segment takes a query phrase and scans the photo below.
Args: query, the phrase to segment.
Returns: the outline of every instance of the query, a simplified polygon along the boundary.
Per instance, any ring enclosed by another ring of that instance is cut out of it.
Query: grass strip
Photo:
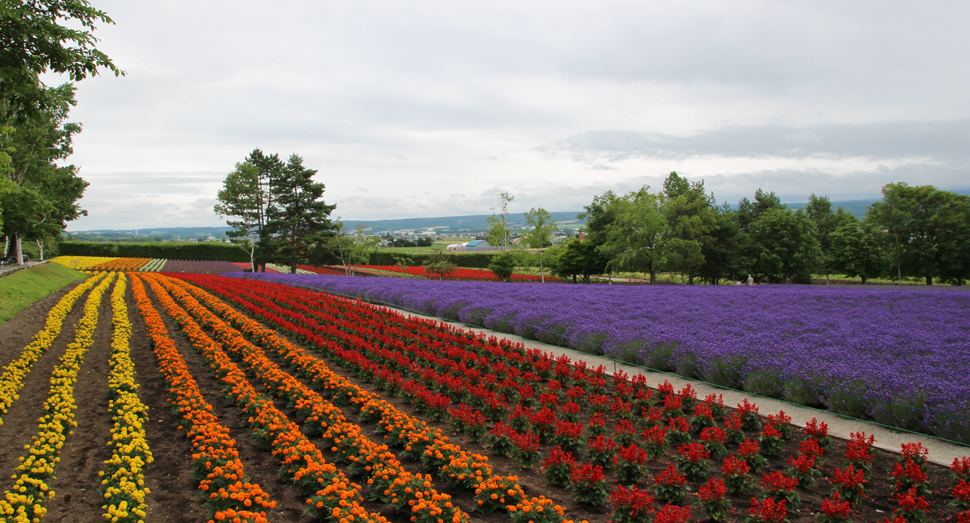
[[[53,292],[73,282],[87,277],[87,275],[57,264],[48,263],[16,272],[0,279],[0,326],[22,310]]]

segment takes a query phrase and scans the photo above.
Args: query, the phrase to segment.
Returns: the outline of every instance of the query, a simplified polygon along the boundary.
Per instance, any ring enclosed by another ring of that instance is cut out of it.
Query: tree
[[[588,239],[583,240],[577,239],[570,240],[561,251],[555,263],[551,265],[552,273],[557,276],[564,278],[572,278],[576,284],[577,276],[581,276],[584,283],[589,283],[591,275],[601,274],[605,271],[608,260],[598,251],[597,246]]]
[[[429,275],[437,275],[440,282],[446,276],[456,269],[457,265],[453,263],[448,255],[441,251],[432,253],[428,256],[425,263],[426,271]]]
[[[868,279],[881,276],[886,273],[891,263],[891,256],[888,250],[890,243],[885,232],[869,220],[862,222],[850,214],[845,214],[840,223],[831,234],[831,262],[833,269],[840,270],[850,277],[860,277],[864,285]]]
[[[688,273],[688,282],[693,285],[695,271],[705,262],[704,245],[712,241],[711,234],[717,223],[716,213],[713,198],[706,194],[703,181],[697,182],[689,182],[675,172],[671,172],[665,181],[661,200],[662,212],[669,228],[668,243],[670,254],[668,262],[671,266]]]
[[[502,192],[500,196],[501,200],[501,215],[495,215],[495,208],[491,208],[493,215],[486,219],[489,225],[487,233],[487,237],[489,244],[500,247],[501,251],[505,253],[509,251],[510,233],[508,225],[508,204],[514,200],[514,196],[508,192]]]
[[[78,176],[78,169],[72,165],[58,165],[59,161],[67,158],[73,151],[72,144],[74,135],[80,131],[81,125],[66,121],[71,107],[75,105],[73,86],[65,84],[59,87],[46,89],[52,103],[45,110],[21,116],[7,132],[5,142],[9,158],[6,176],[20,195],[8,195],[4,212],[8,214],[3,234],[13,238],[18,263],[22,263],[22,242],[24,238],[38,240],[42,243],[59,234],[67,222],[87,213],[78,204],[88,183]]]
[[[351,276],[355,275],[357,268],[369,261],[371,251],[380,243],[380,238],[375,236],[366,236],[366,223],[358,223],[353,234],[346,234],[342,232],[344,225],[339,219],[336,223],[336,233],[327,240],[331,250],[344,267],[346,274]]]
[[[15,117],[35,111],[46,110],[48,102],[39,79],[40,75],[51,72],[67,74],[71,81],[79,81],[106,69],[118,75],[124,74],[106,55],[95,47],[97,40],[92,34],[97,23],[113,23],[107,14],[90,6],[86,0],[32,0],[19,2],[7,1],[0,8],[0,91],[0,108],[3,112],[2,126],[10,126]]]
[[[488,269],[494,273],[496,277],[504,281],[510,281],[516,265],[516,260],[515,256],[507,252],[493,257],[488,266]]]
[[[739,263],[741,256],[741,246],[739,242],[740,228],[737,219],[737,213],[726,204],[719,208],[715,208],[716,213],[714,226],[708,236],[708,241],[703,244],[702,251],[704,262],[699,269],[699,276],[708,283],[717,284],[723,279],[738,281]]]
[[[779,277],[782,283],[790,279],[810,282],[811,271],[816,267],[820,251],[809,221],[805,214],[800,212],[796,213],[788,209],[776,207],[765,211],[751,227],[751,237],[758,249],[755,267],[757,273]]]
[[[818,263],[826,278],[826,284],[829,284],[829,274],[833,264],[833,256],[831,240],[831,236],[837,226],[836,215],[832,209],[831,202],[827,196],[816,196],[813,192],[805,209],[812,226],[812,233],[819,246],[820,252]]]
[[[544,272],[542,255],[545,247],[551,245],[552,232],[555,230],[556,223],[545,209],[541,208],[532,208],[530,211],[524,214],[526,223],[533,228],[525,235],[524,239],[531,249],[538,249],[539,254],[541,282],[544,283]]]
[[[299,262],[307,259],[314,245],[324,242],[328,236],[332,236],[334,228],[328,218],[337,205],[327,205],[322,199],[325,188],[325,184],[313,182],[313,177],[318,171],[303,167],[303,159],[294,153],[289,158],[278,178],[272,182],[271,193],[272,201],[268,209],[268,219],[266,231],[273,254],[279,260],[288,262],[292,273],[296,273],[296,267]]]
[[[614,214],[614,221],[607,234],[606,242],[597,250],[610,260],[607,265],[611,270],[625,268],[649,273],[651,285],[656,282],[656,271],[662,267],[668,257],[668,223],[661,212],[660,199],[657,195],[649,194],[649,186],[643,186],[640,190],[631,192],[621,198],[615,199],[610,205]]]
[[[958,283],[967,278],[965,266],[970,266],[966,245],[970,238],[970,232],[967,218],[970,213],[970,198],[930,186],[909,186],[904,183],[892,183],[883,187],[883,201],[874,203],[867,212],[867,217],[888,232],[892,240],[894,262],[900,282],[904,274],[923,277],[927,285],[932,285],[934,277],[939,276]]]
[[[225,222],[234,229],[226,233],[233,243],[247,243],[252,272],[257,272],[255,257],[256,246],[262,227],[261,219],[265,212],[263,193],[260,189],[259,168],[251,163],[245,162],[236,164],[235,169],[226,176],[223,183],[223,187],[217,194],[217,203],[214,208],[215,213],[222,217],[236,218]]]

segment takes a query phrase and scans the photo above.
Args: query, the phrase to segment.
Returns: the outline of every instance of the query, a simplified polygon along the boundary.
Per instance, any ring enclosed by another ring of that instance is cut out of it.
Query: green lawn
[[[88,277],[87,275],[54,263],[49,263],[18,271],[0,279],[0,324],[2,324],[30,305],[72,282]]]

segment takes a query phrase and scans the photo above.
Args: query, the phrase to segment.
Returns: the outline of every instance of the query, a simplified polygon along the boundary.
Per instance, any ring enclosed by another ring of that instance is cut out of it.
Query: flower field
[[[738,389],[809,405],[826,407],[835,412],[970,443],[970,381],[965,379],[965,369],[970,368],[970,294],[954,291],[925,292],[877,289],[839,289],[787,286],[702,286],[688,287],[566,286],[525,284],[508,287],[481,283],[420,281],[263,274],[248,277],[315,288],[368,299],[579,350],[596,353]]]
[[[829,437],[824,422],[794,428],[784,412],[762,413],[755,404],[725,405],[719,396],[698,397],[692,388],[647,387],[643,376],[611,375],[604,369],[419,319],[409,319],[382,308],[320,292],[261,281],[201,274],[97,273],[52,304],[33,341],[16,354],[4,354],[1,441],[10,441],[16,426],[30,434],[27,446],[0,446],[0,461],[14,476],[0,503],[0,521],[155,521],[502,522],[727,522],[970,521],[970,458],[958,459],[948,468],[927,462],[921,445],[905,445],[897,455],[875,450],[872,437],[858,432],[848,442]],[[92,470],[80,465],[78,448],[91,441]],[[93,491],[97,502],[81,501]]]

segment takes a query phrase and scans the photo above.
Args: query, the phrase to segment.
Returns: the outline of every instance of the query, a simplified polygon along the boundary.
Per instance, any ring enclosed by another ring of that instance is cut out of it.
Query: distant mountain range
[[[384,220],[344,220],[345,230],[352,230],[360,223],[364,223],[372,234],[405,230],[419,230],[434,229],[453,234],[481,232],[487,229],[487,220],[490,215],[475,215],[427,218],[411,218]],[[164,227],[116,230],[70,231],[81,240],[86,237],[98,237],[103,240],[140,238],[145,237],[166,240],[180,239],[185,240],[205,238],[211,236],[220,240],[226,238],[225,232],[232,229],[224,227]],[[848,213],[864,218],[867,207],[877,200],[832,201],[833,208],[843,207]],[[572,212],[551,212],[552,217],[561,227],[576,228],[584,223],[576,217],[581,211]],[[523,213],[509,213],[509,225],[514,229],[526,226]],[[805,207],[807,203],[789,203],[788,208],[797,210]]]

